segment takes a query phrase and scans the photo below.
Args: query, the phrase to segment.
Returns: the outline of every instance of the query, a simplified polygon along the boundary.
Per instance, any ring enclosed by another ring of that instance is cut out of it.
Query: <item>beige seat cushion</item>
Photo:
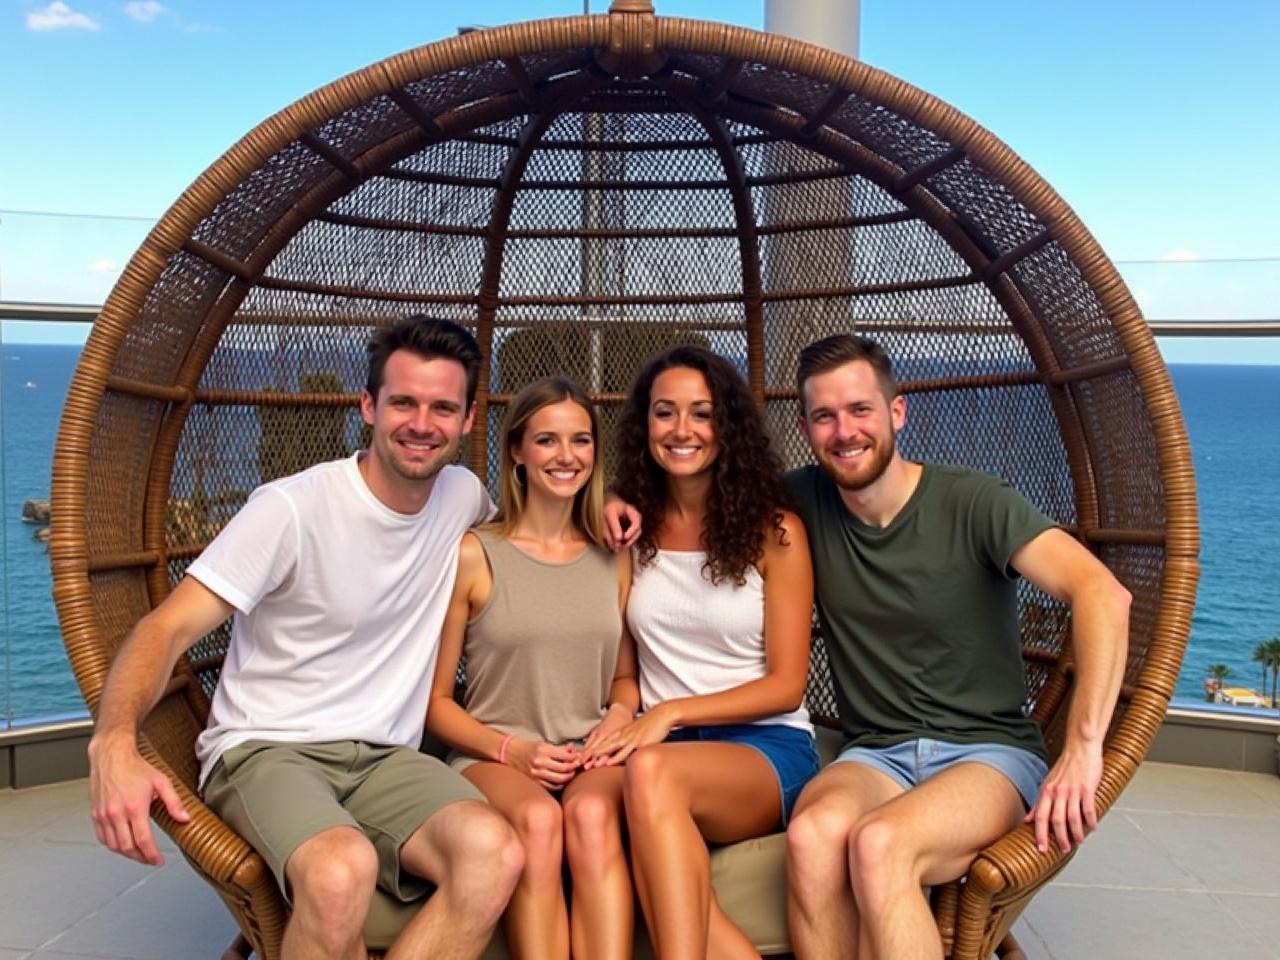
[[[718,901],[729,917],[751,940],[763,955],[788,954],[790,949],[786,917],[785,834],[780,832],[714,849],[711,858],[712,882]],[[365,929],[367,946],[374,949],[386,949],[402,927],[415,913],[420,904],[400,904],[380,892],[375,897]],[[834,759],[841,741],[839,733],[819,728],[817,737],[820,762],[824,765]],[[652,951],[637,909],[636,960],[651,960]],[[500,933],[483,956],[485,960],[507,960],[509,954]]]
[[[712,880],[718,901],[729,916],[765,955],[789,952],[785,904],[785,833],[751,839],[715,850],[712,855]],[[375,898],[364,930],[369,948],[386,949],[404,924],[414,915],[420,904],[402,904],[379,891]],[[637,911],[638,928],[635,955],[638,960],[649,960],[652,951]],[[510,957],[499,934],[484,955],[485,960],[505,960]]]

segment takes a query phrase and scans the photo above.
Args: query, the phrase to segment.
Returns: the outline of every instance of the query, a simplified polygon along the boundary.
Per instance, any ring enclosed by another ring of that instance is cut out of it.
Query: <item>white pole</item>
[[[771,344],[766,363],[766,382],[769,387],[789,387],[793,382],[795,358],[806,343],[837,330],[852,330],[855,325],[849,304],[817,300],[805,304],[784,301],[765,304],[765,338]],[[767,291],[827,285],[838,286],[852,282],[856,243],[852,229],[828,246],[821,261],[816,262],[803,235],[773,235],[762,247],[764,282]],[[822,46],[856,58],[859,50],[859,0],[765,0],[765,30]],[[813,216],[794,189],[769,187],[757,215],[771,222],[793,221]],[[775,144],[766,156],[769,169],[781,173],[815,165],[814,156],[795,144]],[[827,188],[831,206],[824,214],[834,217],[853,213],[853,190],[837,190],[834,183]],[[789,429],[790,425],[770,424],[776,432]]]
[[[860,0],[765,0],[765,30],[823,46],[854,57],[859,56],[860,14]]]

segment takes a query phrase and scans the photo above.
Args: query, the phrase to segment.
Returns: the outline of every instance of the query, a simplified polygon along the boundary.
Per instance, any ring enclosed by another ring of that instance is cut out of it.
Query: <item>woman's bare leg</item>
[[[513,768],[489,761],[469,766],[463,773],[511,824],[525,849],[525,865],[505,914],[504,927],[511,951],[517,960],[555,960],[569,957],[568,919],[561,877],[563,838],[563,822],[560,804],[542,786]]]
[[[753,946],[714,904],[706,842],[726,843],[768,833],[781,825],[781,804],[776,777],[770,763],[754,748],[726,742],[701,741],[658,744],[639,750],[628,759],[624,781],[626,813],[630,830],[633,863],[649,929],[658,956],[664,960],[705,960],[708,956],[718,958],[759,957]]]
[[[566,789],[564,795],[565,851],[572,877],[572,904],[570,912],[571,945],[574,956],[588,960],[624,960],[632,955],[634,926],[634,903],[629,870],[623,839],[624,818],[622,802],[624,767],[617,766],[596,768],[578,774]]]

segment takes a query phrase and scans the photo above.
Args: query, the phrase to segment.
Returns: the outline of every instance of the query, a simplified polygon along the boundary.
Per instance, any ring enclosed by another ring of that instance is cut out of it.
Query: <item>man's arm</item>
[[[1064,531],[1054,528],[1037,536],[1014,553],[1010,561],[1017,571],[1038,588],[1071,606],[1072,640],[1077,676],[1069,707],[1067,732],[1063,751],[1046,778],[1037,802],[1026,818],[1034,823],[1038,850],[1048,851],[1051,831],[1059,849],[1066,853],[1096,827],[1095,793],[1102,774],[1102,744],[1112,716],[1125,667],[1131,595],[1095,556]]]
[[[158,865],[164,863],[152,837],[149,809],[153,796],[159,796],[172,817],[183,823],[189,818],[167,777],[140,757],[137,747],[138,725],[160,698],[178,657],[233,613],[233,607],[192,577],[186,577],[156,609],[140,620],[123,643],[108,676],[89,748],[92,817],[99,841],[112,850],[140,862]]]
[[[607,546],[615,552],[630,548],[638,538],[641,531],[641,517],[639,512],[634,506],[623,500],[611,491],[605,493],[604,514],[604,537]]]

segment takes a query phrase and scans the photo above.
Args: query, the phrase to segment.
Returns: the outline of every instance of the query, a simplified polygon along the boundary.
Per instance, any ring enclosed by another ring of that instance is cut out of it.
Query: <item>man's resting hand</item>
[[[1080,844],[1097,826],[1095,796],[1103,769],[1101,744],[1068,744],[1048,774],[1035,804],[1023,822],[1034,823],[1037,849],[1047,853],[1051,838],[1063,854],[1069,852],[1074,844]]]
[[[142,758],[133,743],[117,739],[104,743],[94,740],[89,747],[90,767],[91,814],[98,841],[113,851],[139,862],[159,866],[165,861],[155,844],[149,814],[152,797],[158,797],[175,820],[185,824],[190,818],[168,778]]]

